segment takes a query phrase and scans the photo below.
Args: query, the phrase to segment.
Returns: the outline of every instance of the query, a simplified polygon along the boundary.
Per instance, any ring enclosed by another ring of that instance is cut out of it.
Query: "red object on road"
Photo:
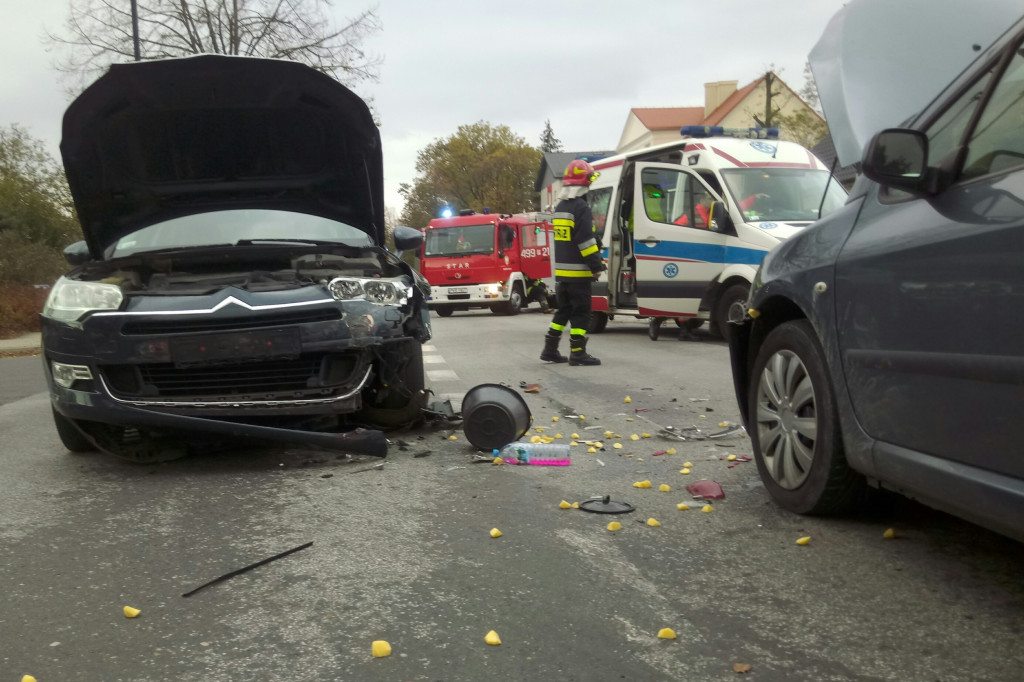
[[[719,483],[709,480],[704,480],[692,484],[686,485],[686,490],[695,497],[709,499],[724,499],[725,495]]]

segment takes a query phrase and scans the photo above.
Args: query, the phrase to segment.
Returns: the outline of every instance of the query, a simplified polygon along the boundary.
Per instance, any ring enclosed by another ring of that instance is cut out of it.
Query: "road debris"
[[[652,487],[651,481],[647,480],[642,481],[638,481],[633,483],[633,487],[643,489],[647,489]]]
[[[198,587],[181,595],[186,598],[191,596],[203,589],[241,574],[276,560],[305,549],[313,545],[312,541],[276,555],[270,557],[236,570],[225,574]]]
[[[387,641],[381,640],[372,641],[371,649],[372,657],[379,658],[390,656],[392,652],[391,646]]]
[[[568,502],[564,500],[562,500],[558,505],[560,509],[571,509],[572,505]]]
[[[810,536],[805,536],[796,540],[796,544],[801,546],[805,546],[809,544],[811,540]]]
[[[490,645],[496,646],[502,643],[500,638],[497,632],[491,629],[485,636],[485,642]]]
[[[677,636],[674,630],[670,628],[661,628],[656,636],[660,639],[676,639]]]
[[[432,454],[430,450],[426,450],[415,453],[412,458],[422,458],[430,456]]]
[[[888,539],[894,539],[895,537],[895,530],[892,528],[888,528],[883,534],[883,538]]]
[[[491,529],[489,533],[492,538],[498,538],[502,536],[502,532],[498,529],[496,527]]]
[[[141,612],[139,609],[128,606],[124,606],[123,609],[124,616],[128,618],[134,618],[138,616]]]
[[[689,504],[683,503],[678,503],[676,506],[678,510],[682,511],[689,510],[690,508]]]
[[[667,484],[660,484],[659,487],[659,491],[662,492],[671,492],[671,487]]]
[[[609,523],[606,527],[608,531],[613,532],[621,530],[622,526],[621,522],[614,521]]]
[[[695,498],[712,499],[725,499],[725,494],[718,482],[710,480],[702,480],[686,486],[686,490]]]
[[[713,505],[707,504],[702,507],[701,511],[705,513],[710,513],[714,511]]]
[[[383,470],[384,466],[384,462],[381,462],[372,466],[352,471],[346,473],[351,474],[356,474],[365,472],[370,471],[376,471]]]
[[[602,460],[595,458],[595,460],[600,466],[604,467],[605,465],[605,464]]]
[[[750,664],[734,663],[733,666],[733,670],[735,673],[742,674],[746,673],[750,671],[752,667]]]
[[[685,468],[681,469],[679,473],[682,475],[689,475],[691,472],[690,468],[683,467]]]
[[[656,519],[652,517],[647,519],[646,524],[647,526],[654,527],[660,527],[661,523],[656,520]]]
[[[590,498],[579,505],[579,508],[588,512],[606,514],[617,514],[630,513],[635,511],[635,507],[630,503],[623,501],[612,500],[609,495]]]
[[[708,434],[708,438],[712,439],[725,438],[727,437],[746,433],[745,428],[741,425],[732,425],[728,428],[714,433]]]

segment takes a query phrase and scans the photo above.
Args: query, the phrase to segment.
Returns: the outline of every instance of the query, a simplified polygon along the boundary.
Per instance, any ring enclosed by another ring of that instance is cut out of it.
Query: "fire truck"
[[[542,308],[552,307],[554,296],[553,259],[553,243],[550,213],[499,214],[474,212],[467,209],[456,216],[431,220],[425,231],[425,236],[420,253],[420,270],[432,287],[428,306],[443,317],[474,308],[488,308],[496,314],[516,315],[533,300],[539,302]]]

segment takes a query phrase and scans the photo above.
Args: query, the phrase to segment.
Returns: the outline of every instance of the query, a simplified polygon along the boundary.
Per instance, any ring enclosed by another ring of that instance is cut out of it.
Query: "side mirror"
[[[711,208],[709,229],[714,232],[725,233],[734,233],[734,225],[726,206],[723,202],[713,200]]]
[[[400,256],[404,251],[418,248],[424,239],[424,234],[419,230],[405,226],[396,226],[394,230],[394,240],[396,252]]]
[[[862,161],[862,171],[865,176],[882,185],[916,194],[929,194],[928,140],[925,134],[919,131],[903,129],[886,129],[876,134],[867,145]]]
[[[63,255],[66,261],[70,266],[75,267],[85,264],[91,260],[91,255],[85,241],[78,241],[66,247],[63,251]]]

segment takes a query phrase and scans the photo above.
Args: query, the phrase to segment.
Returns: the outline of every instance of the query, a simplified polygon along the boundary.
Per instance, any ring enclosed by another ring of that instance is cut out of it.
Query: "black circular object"
[[[532,416],[526,402],[515,390],[496,384],[482,384],[473,388],[464,396],[462,407],[464,433],[472,445],[483,450],[499,449],[509,443],[517,440],[524,435],[530,424]]]
[[[609,495],[592,498],[580,503],[580,509],[590,512],[605,514],[620,514],[629,513],[635,511],[635,507],[628,502],[611,500]]]

